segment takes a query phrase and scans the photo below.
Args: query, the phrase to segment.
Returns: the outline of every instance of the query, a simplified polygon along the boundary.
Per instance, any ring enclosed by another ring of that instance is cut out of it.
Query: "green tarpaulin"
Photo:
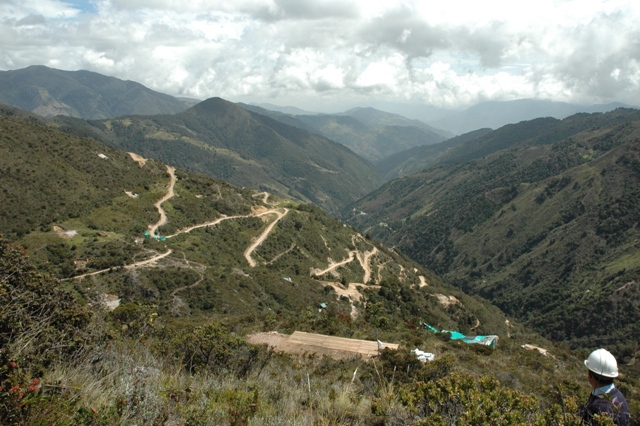
[[[460,340],[466,343],[473,344],[480,344],[488,346],[495,348],[499,339],[497,335],[488,335],[468,336],[461,333],[457,331],[445,330],[438,331],[438,330],[430,325],[425,323],[425,328],[435,333],[450,333],[450,340]]]

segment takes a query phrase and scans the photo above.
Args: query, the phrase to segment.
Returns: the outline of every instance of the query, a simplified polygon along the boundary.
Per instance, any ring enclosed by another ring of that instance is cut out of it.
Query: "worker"
[[[613,379],[618,376],[618,371],[617,362],[614,356],[605,349],[597,349],[590,354],[588,358],[584,363],[588,370],[588,380],[593,390],[587,402],[581,412],[582,421],[586,424],[594,426],[599,424],[595,416],[600,415],[606,416],[612,419],[616,425],[623,426],[628,426],[630,422],[630,414],[627,402],[624,396],[619,389],[614,386]]]

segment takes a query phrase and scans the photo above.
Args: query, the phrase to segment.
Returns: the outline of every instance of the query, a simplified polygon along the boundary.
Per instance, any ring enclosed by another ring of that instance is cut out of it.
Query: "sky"
[[[166,94],[204,99],[215,96],[236,102],[262,102],[294,106],[313,111],[339,111],[351,106],[385,102],[462,109],[483,101],[531,98],[587,104],[622,102],[632,105],[640,105],[640,1],[634,0],[447,0],[443,1],[411,0],[0,0],[0,70],[14,70],[37,64],[68,71],[82,69],[137,82]]]

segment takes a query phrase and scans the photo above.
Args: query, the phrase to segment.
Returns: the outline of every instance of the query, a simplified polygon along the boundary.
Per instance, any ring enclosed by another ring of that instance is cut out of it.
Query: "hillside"
[[[640,267],[640,253],[636,247],[638,218],[635,198],[639,197],[638,156],[640,133],[640,111],[620,109],[610,113],[574,116],[561,121],[539,120],[505,127],[448,152],[445,159],[425,171],[390,182],[355,205],[350,222],[444,276],[459,288],[489,298],[508,314],[533,327],[551,339],[565,341],[575,347],[606,345],[633,356],[640,333],[636,326],[640,320],[640,289],[636,283]],[[606,335],[601,333],[603,320],[607,325]]]
[[[610,114],[577,114],[562,120],[550,117],[538,118],[516,124],[508,124],[494,131],[487,129],[479,129],[450,139],[442,143],[428,146],[418,147],[398,153],[376,164],[376,169],[387,180],[407,175],[435,165],[448,165],[475,160],[500,150],[521,144],[529,145],[536,144],[548,144],[559,141],[581,131],[586,130],[594,126],[611,126],[615,124],[624,122],[628,117],[624,114],[608,113]]]
[[[426,310],[429,297],[439,286],[435,277],[401,256],[367,239],[315,207],[281,199],[252,189],[237,189],[224,182],[177,170],[173,193],[161,206],[168,219],[165,224],[158,222],[158,202],[166,192],[173,169],[136,155],[111,149],[92,140],[62,133],[5,107],[1,117],[2,191],[5,200],[0,211],[0,233],[25,245],[34,261],[54,275],[62,278],[118,267],[117,271],[93,277],[91,286],[103,288],[105,293],[115,291],[125,300],[143,299],[170,308],[175,299],[171,294],[179,284],[198,276],[205,280],[202,285],[181,294],[188,302],[187,312],[246,313],[274,310],[291,312],[329,300],[352,283],[359,283],[362,287],[386,285],[405,287],[417,304],[406,303],[402,310]],[[448,317],[446,306],[439,308],[437,301],[431,310],[432,322],[441,321],[445,327],[468,328],[476,323],[473,311],[457,310],[461,317]],[[168,251],[177,253],[157,261],[152,268],[131,270],[124,265]],[[504,331],[504,324],[495,310],[496,317],[482,317],[481,322]],[[338,304],[349,315],[357,315],[358,303],[354,305],[347,298]],[[162,242],[143,237],[145,230],[153,234],[155,229],[167,239]],[[426,280],[433,283],[429,289],[419,287]],[[215,283],[216,291],[204,291]],[[265,241],[252,245],[261,235]],[[133,273],[137,284],[129,282]],[[470,299],[470,306],[480,305]]]
[[[386,116],[388,120],[375,119],[369,114],[365,114],[369,110],[375,110],[367,108],[338,115],[306,115],[296,116],[297,119],[313,127],[316,131],[330,139],[340,142],[364,158],[375,163],[395,153],[416,146],[432,144],[443,141],[446,137],[433,131],[427,125],[422,123],[419,127],[407,119],[379,111],[375,116]]]
[[[65,424],[363,424],[433,422],[445,424],[478,424],[482,419],[507,416],[496,425],[525,422],[578,424],[577,403],[588,394],[580,355],[535,335],[479,297],[465,295],[404,256],[332,218],[318,208],[188,172],[52,128],[48,123],[22,112],[3,107],[0,117],[1,191],[9,202],[0,204],[0,232],[14,242],[0,238],[0,386],[10,391],[0,392],[2,424],[53,424],[63,417]],[[257,331],[291,333],[296,330],[401,344],[399,351],[384,350],[371,362],[357,356],[339,360],[313,355],[300,356],[276,353],[264,346],[248,344],[246,335]],[[436,335],[424,329],[422,322],[467,333],[495,333],[501,337],[497,349],[449,341],[447,333]],[[619,384],[633,402],[639,387],[633,368],[625,366]],[[435,362],[422,364],[408,349],[423,348],[435,353]],[[548,348],[550,355],[523,349],[527,343]],[[431,410],[421,406],[428,394]],[[464,392],[470,401],[461,401],[457,393]],[[452,408],[459,414],[440,416]]]
[[[437,162],[440,156],[452,148],[476,139],[489,133],[492,129],[481,129],[451,138],[443,142],[435,144],[415,147],[392,155],[381,161],[375,164],[376,169],[385,180],[389,180],[418,172]]]
[[[420,120],[408,118],[404,116],[383,111],[370,107],[357,107],[344,112],[339,115],[349,116],[355,118],[368,126],[373,127],[395,126],[400,127],[414,127],[443,136],[445,138],[449,138],[454,136],[451,132],[433,127]]]
[[[23,69],[7,71],[0,71],[0,103],[29,111],[44,117],[63,115],[88,119],[102,119],[137,114],[141,115],[170,114],[178,113],[188,108],[186,103],[174,97],[153,91],[136,82],[122,80],[87,71],[64,71],[41,66],[32,66]]]
[[[343,146],[319,136],[248,111],[230,102],[216,97],[200,103],[181,114],[153,116],[132,116],[109,120],[85,122],[59,118],[66,131],[91,136],[113,147],[137,152],[144,156],[164,161],[193,172],[204,173],[239,186],[249,186],[283,196],[293,197],[302,201],[314,203],[333,213],[379,186],[380,179],[372,166]]]
[[[246,109],[267,116],[283,123],[313,132],[342,144],[370,162],[375,163],[395,153],[417,146],[433,144],[443,141],[451,134],[434,128],[418,120],[411,120],[396,114],[388,113],[371,108],[358,108],[339,114],[302,114],[294,115],[265,109],[252,105],[242,105]]]

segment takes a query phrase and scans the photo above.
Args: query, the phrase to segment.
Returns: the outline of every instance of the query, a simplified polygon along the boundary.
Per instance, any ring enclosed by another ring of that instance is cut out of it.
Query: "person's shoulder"
[[[616,403],[616,400],[622,402],[626,403],[626,399],[623,393],[616,386],[610,393],[609,395],[608,395],[612,402]]]

